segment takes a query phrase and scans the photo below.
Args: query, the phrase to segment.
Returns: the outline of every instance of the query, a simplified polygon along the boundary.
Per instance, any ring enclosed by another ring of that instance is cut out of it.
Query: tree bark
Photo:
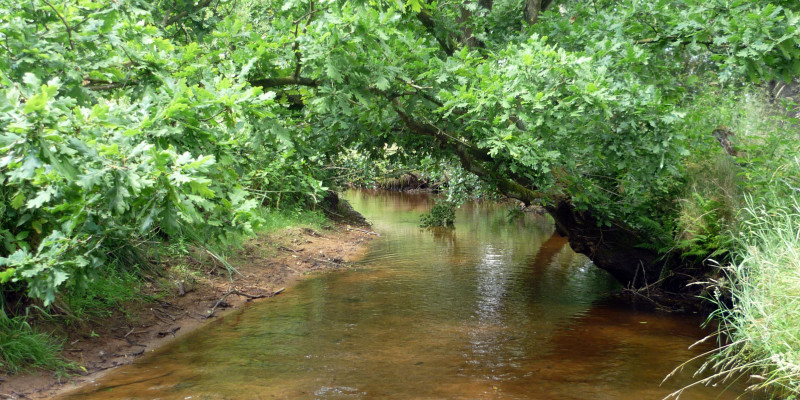
[[[525,21],[530,25],[535,24],[538,20],[540,13],[547,9],[547,8],[552,2],[552,0],[525,0],[523,13]]]
[[[637,232],[618,226],[599,226],[596,220],[589,211],[579,211],[574,208],[568,198],[545,208],[555,220],[558,233],[568,237],[570,246],[575,252],[586,255],[598,267],[608,272],[623,285],[638,288],[651,284],[659,280],[663,266],[665,262],[657,251],[640,247],[648,241]]]
[[[542,9],[542,0],[525,0],[524,14],[524,18],[526,22],[530,25],[535,24],[538,20],[539,13]]]

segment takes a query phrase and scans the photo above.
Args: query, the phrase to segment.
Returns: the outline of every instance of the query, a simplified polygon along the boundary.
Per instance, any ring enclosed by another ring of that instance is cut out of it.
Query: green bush
[[[55,0],[49,2],[3,3],[0,24],[5,41],[0,59],[0,226],[0,294],[11,299],[21,293],[49,306],[60,292],[81,287],[112,265],[123,266],[134,262],[123,249],[140,243],[184,238],[199,245],[236,245],[242,236],[252,234],[261,221],[256,210],[261,205],[289,208],[310,203],[325,192],[316,166],[302,149],[303,134],[290,135],[278,122],[277,114],[287,113],[274,95],[247,82],[248,72],[270,49],[255,43],[255,33],[233,20],[213,20],[202,27],[214,40],[195,40],[185,35],[173,36],[161,23],[159,5],[133,1],[113,5]]]
[[[445,200],[441,200],[436,202],[429,212],[421,216],[421,227],[445,227],[454,226],[455,218],[456,203]]]

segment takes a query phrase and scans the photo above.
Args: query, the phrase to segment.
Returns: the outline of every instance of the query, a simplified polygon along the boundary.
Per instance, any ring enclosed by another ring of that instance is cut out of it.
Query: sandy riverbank
[[[131,303],[109,317],[66,329],[57,327],[66,337],[63,355],[84,367],[87,371],[62,379],[45,372],[9,376],[0,374],[0,399],[42,399],[51,398],[71,390],[119,366],[124,365],[180,336],[202,327],[207,323],[251,302],[266,301],[271,297],[290,290],[297,280],[317,272],[347,268],[350,262],[360,257],[375,234],[361,228],[353,229],[346,225],[338,225],[333,229],[318,231],[306,228],[294,228],[260,236],[246,243],[243,249],[227,261],[239,271],[231,277],[222,267],[189,256],[183,259],[166,261],[159,267],[166,271],[174,270],[176,263],[194,264],[192,269],[208,273],[188,275],[183,279],[173,279],[174,286],[163,295],[164,282],[147,284],[143,294],[158,296],[156,301]]]

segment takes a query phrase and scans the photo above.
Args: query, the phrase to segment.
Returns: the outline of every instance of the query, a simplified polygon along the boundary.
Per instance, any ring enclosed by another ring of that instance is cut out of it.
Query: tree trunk
[[[583,254],[590,258],[596,266],[608,272],[623,285],[634,287],[642,287],[657,281],[660,276],[664,263],[657,251],[639,247],[647,241],[636,232],[615,226],[598,226],[597,221],[589,212],[576,211],[568,200],[563,200],[547,209],[556,222],[557,230],[559,234],[567,236],[571,247],[575,252]]]
[[[542,0],[525,0],[524,14],[524,18],[527,23],[531,25],[536,23],[538,19],[540,13],[542,9]]]
[[[547,8],[552,2],[552,0],[525,0],[523,13],[524,19],[527,23],[531,25],[536,23],[541,12],[547,9]]]

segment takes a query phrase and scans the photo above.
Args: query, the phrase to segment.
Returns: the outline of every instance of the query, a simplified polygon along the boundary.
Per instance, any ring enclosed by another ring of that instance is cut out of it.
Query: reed
[[[718,348],[697,358],[707,358],[697,374],[711,373],[693,384],[672,394],[675,398],[691,386],[715,384],[737,380],[745,380],[748,391],[762,391],[776,398],[787,399],[800,399],[800,193],[786,197],[784,204],[770,204],[758,203],[751,197],[746,197],[742,225],[736,237],[736,261],[723,267],[723,278],[713,282],[715,289],[711,300],[719,307],[706,323],[718,323]]]

